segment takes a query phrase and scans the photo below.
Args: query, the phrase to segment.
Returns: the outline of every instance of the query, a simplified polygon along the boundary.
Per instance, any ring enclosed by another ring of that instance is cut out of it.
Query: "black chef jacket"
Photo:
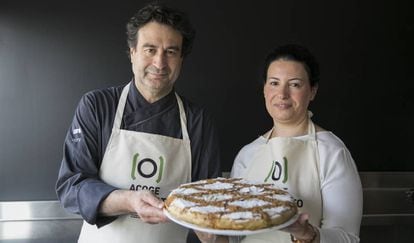
[[[84,220],[91,224],[95,224],[99,227],[112,221],[117,217],[106,217],[98,215],[100,203],[116,188],[101,181],[99,177],[99,170],[112,129],[119,98],[124,86],[120,86],[92,91],[85,94],[79,103],[71,125],[67,133],[63,150],[63,157],[56,185],[57,195],[62,204],[68,211],[81,215]],[[177,138],[182,138],[178,106],[174,90],[166,96],[152,104],[147,102],[137,89],[133,81],[130,87],[121,127],[122,129],[157,134]],[[221,175],[219,145],[216,131],[211,116],[201,107],[195,105],[181,96],[187,118],[187,125],[191,146],[192,170],[192,181],[208,178],[216,177]]]

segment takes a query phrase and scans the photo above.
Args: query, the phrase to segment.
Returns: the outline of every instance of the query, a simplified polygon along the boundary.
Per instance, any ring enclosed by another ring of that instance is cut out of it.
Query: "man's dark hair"
[[[137,37],[138,30],[146,24],[150,22],[154,21],[158,23],[167,25],[180,32],[183,38],[182,47],[182,51],[181,55],[184,57],[190,53],[192,48],[192,44],[195,36],[195,31],[189,21],[187,14],[178,10],[167,7],[158,3],[150,3],[138,11],[129,21],[126,26],[127,30],[128,53],[130,54],[130,48],[135,48],[137,44],[138,35]]]
[[[302,46],[295,44],[289,44],[283,45],[278,47],[269,53],[265,59],[265,63],[263,73],[264,82],[266,82],[267,74],[268,69],[271,63],[278,60],[282,60],[295,61],[301,63],[304,67],[308,75],[311,87],[312,87],[319,83],[319,65],[317,61],[310,51],[306,48]]]

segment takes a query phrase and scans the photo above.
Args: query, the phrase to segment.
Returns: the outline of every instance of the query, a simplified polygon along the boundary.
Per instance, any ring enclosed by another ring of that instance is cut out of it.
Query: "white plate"
[[[195,230],[212,234],[218,235],[237,236],[248,235],[267,232],[269,231],[281,229],[286,227],[292,224],[298,219],[299,215],[297,214],[290,219],[284,223],[279,225],[268,228],[255,230],[224,230],[207,228],[198,226],[181,220],[176,218],[169,213],[165,208],[164,212],[167,217],[174,222],[185,227]]]

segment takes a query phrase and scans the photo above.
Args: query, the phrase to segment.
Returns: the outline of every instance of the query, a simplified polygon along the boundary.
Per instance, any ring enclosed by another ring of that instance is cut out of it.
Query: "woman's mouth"
[[[283,103],[280,103],[272,105],[280,109],[287,109],[291,107],[291,104]]]

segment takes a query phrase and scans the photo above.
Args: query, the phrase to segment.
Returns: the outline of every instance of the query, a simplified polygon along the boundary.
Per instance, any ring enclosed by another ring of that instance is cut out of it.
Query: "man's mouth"
[[[146,72],[152,76],[161,78],[164,77],[168,76],[168,73],[164,72],[157,73],[151,72]]]
[[[168,76],[168,72],[169,73],[167,69],[159,69],[151,66],[149,67],[145,70],[147,74],[150,74],[152,76],[159,77],[163,77]]]

